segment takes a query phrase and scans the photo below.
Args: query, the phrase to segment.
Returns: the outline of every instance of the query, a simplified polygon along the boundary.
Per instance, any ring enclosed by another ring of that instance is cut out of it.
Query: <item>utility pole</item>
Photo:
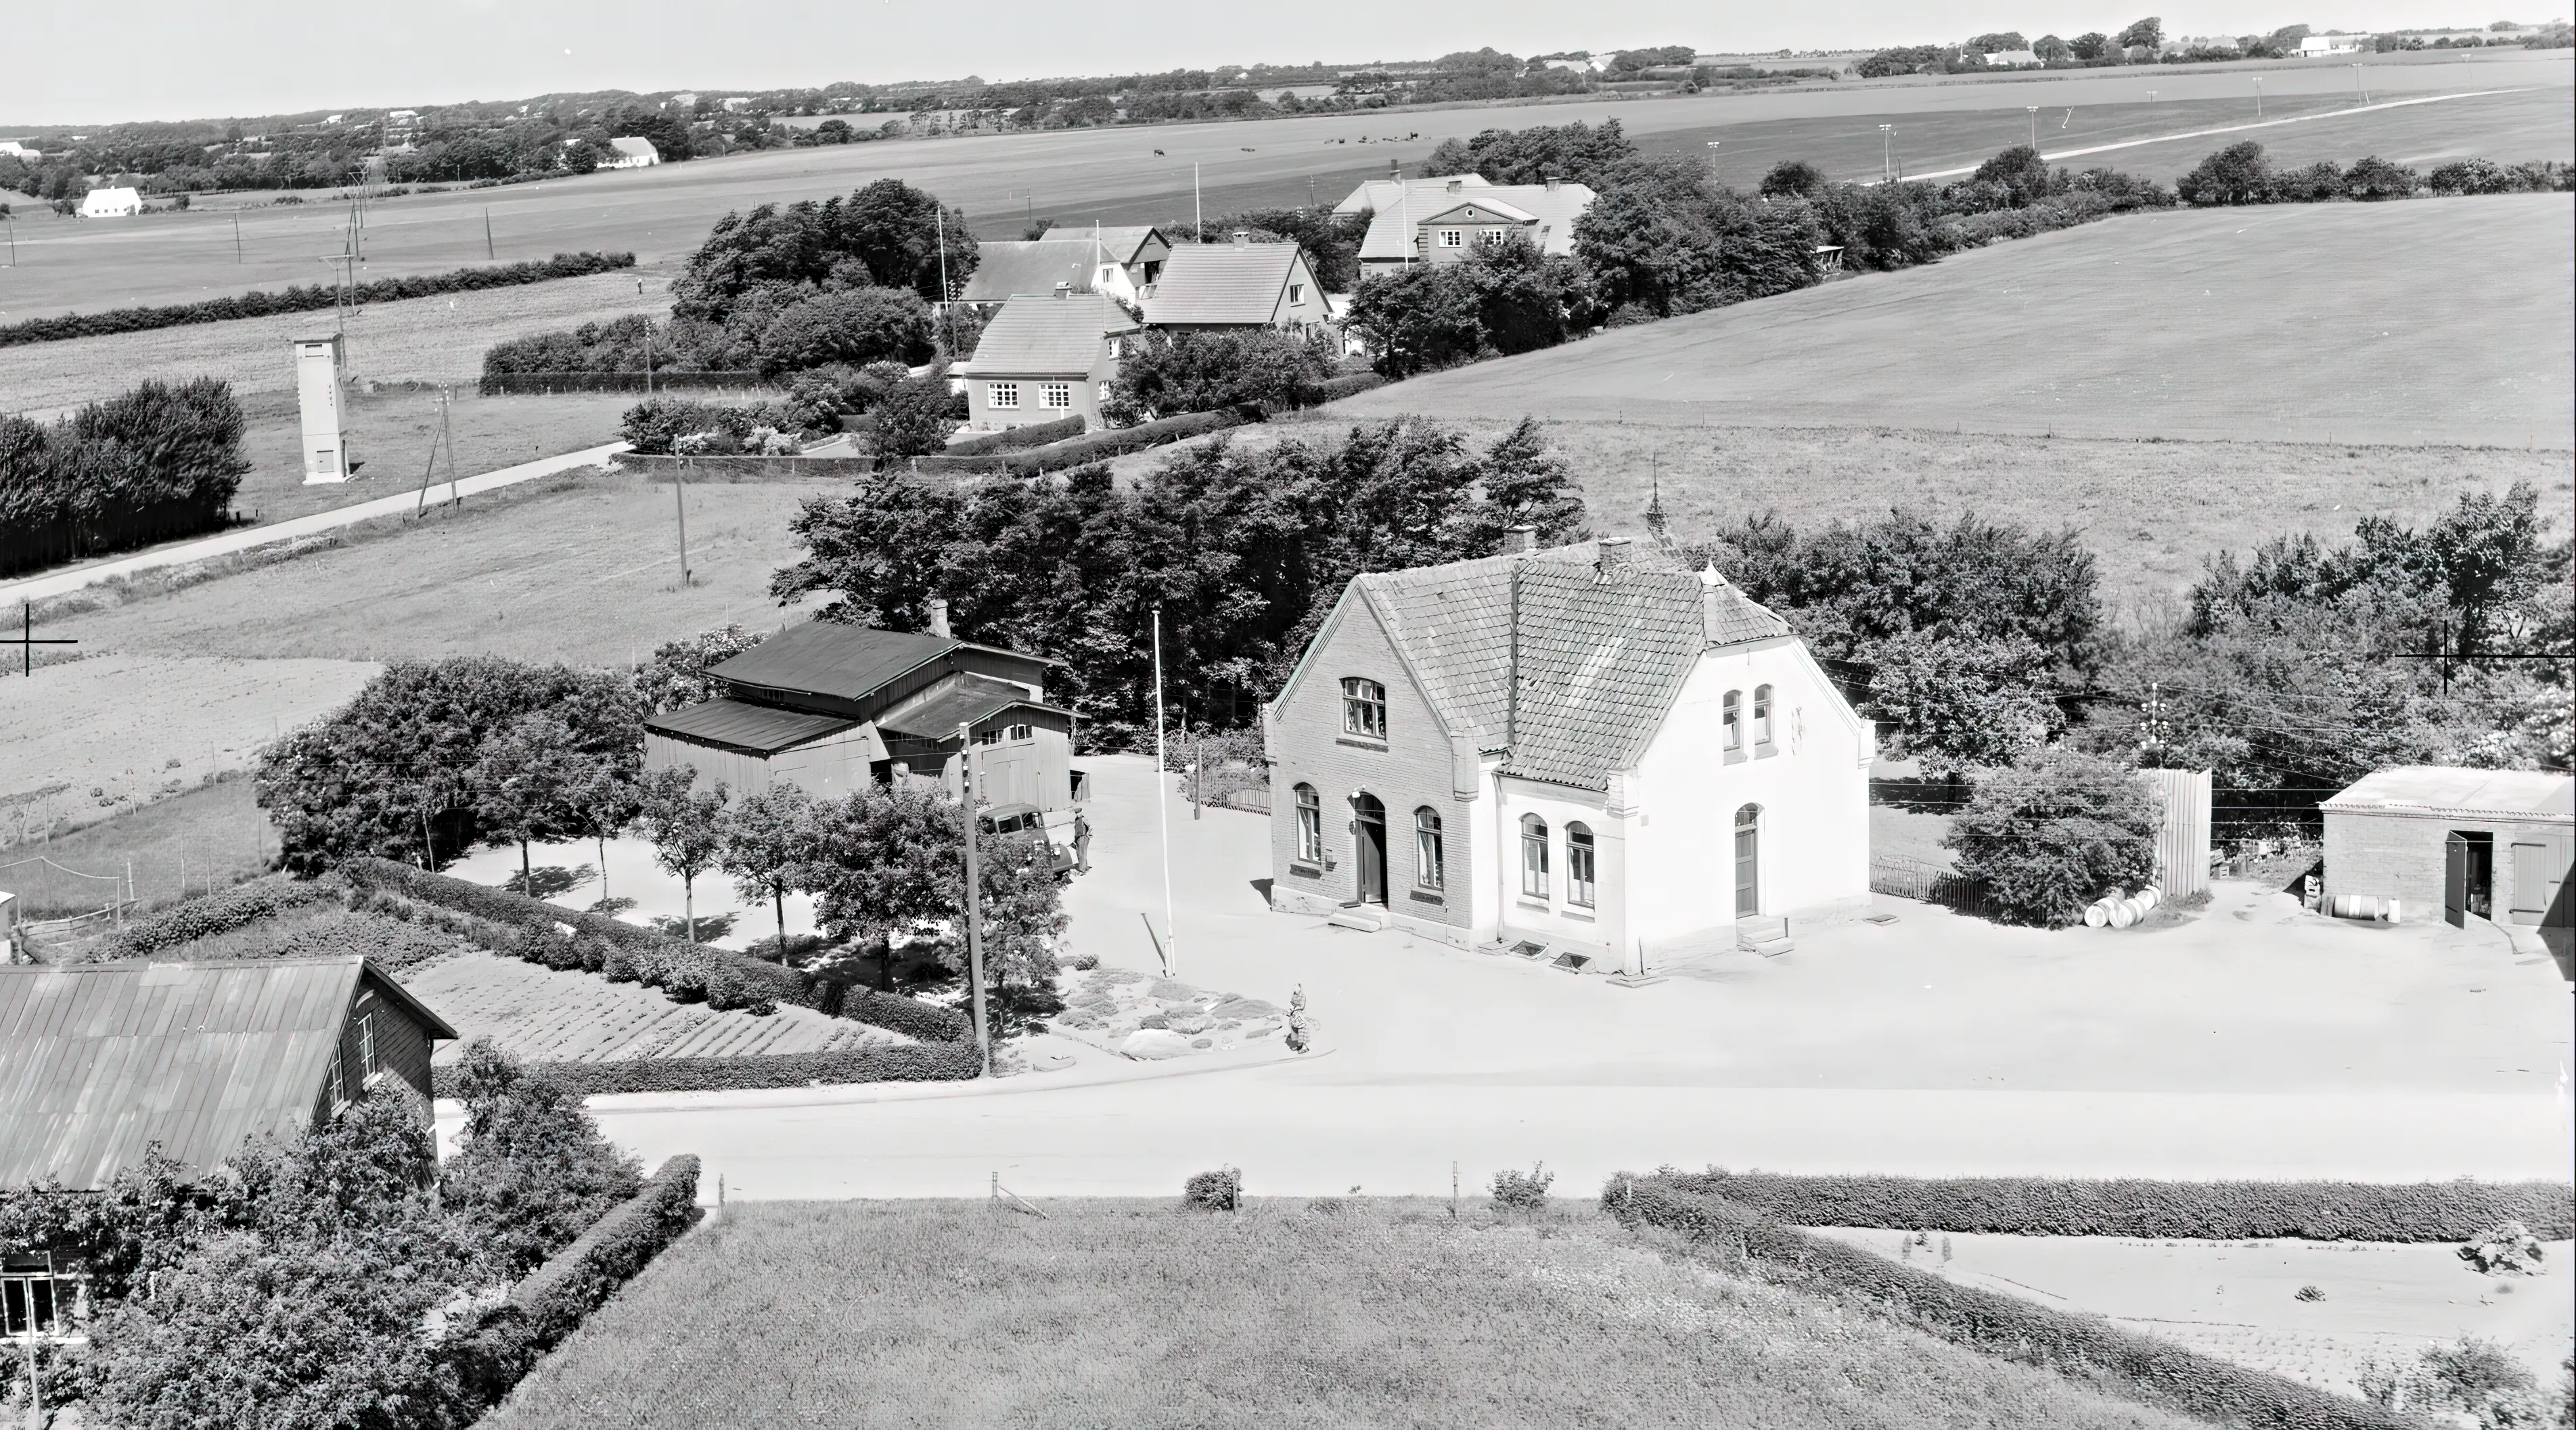
[[[681,582],[683,589],[691,585],[686,546],[684,485],[684,471],[691,459],[683,457],[677,460],[674,467],[675,509],[677,513]]]
[[[2368,104],[2369,100],[2368,94],[2363,84],[2362,63],[2356,62],[2351,67],[2354,72],[2356,91],[2361,103]]]
[[[10,250],[10,267],[18,267],[17,251],[15,245],[14,220],[14,213],[6,216]]]
[[[1194,220],[1193,225],[1200,243],[1206,243],[1203,219],[1203,207],[1201,198],[1200,163],[1193,161],[1193,204]]]
[[[2025,106],[2029,116],[2030,128],[2030,145],[2035,153],[2037,144],[2036,135],[2036,115],[2038,111],[2038,105]]]
[[[1883,142],[1883,167],[1882,184],[1892,182],[1893,176],[1892,149],[1892,138],[1893,124],[1883,123],[1878,126],[1882,130]]]
[[[991,1077],[991,1050],[987,1010],[980,907],[979,816],[976,809],[975,760],[971,726],[963,720],[959,724],[961,784],[965,817],[965,840],[966,928],[973,1013],[982,1077]]]
[[[233,217],[233,225],[235,232],[237,265],[243,264],[244,258],[239,216],[236,211]]]
[[[1202,819],[1204,782],[1206,775],[1204,763],[1204,734],[1193,731],[1193,760],[1191,766],[1193,818],[1194,822]]]
[[[486,231],[487,251],[487,261],[495,257],[491,224],[490,209],[486,206],[483,213],[484,226]]]
[[[1162,869],[1166,908],[1165,936],[1160,950],[1166,978],[1176,977],[1176,928],[1174,924],[1168,810],[1169,798],[1160,781],[1168,766],[1165,750],[1165,726],[1160,629],[1160,606],[1154,608],[1152,620],[1156,755],[1157,759],[1156,802],[1161,837]]]
[[[937,227],[940,270],[941,311],[946,323],[948,335],[948,348],[953,359],[954,353],[953,293],[950,289],[944,233],[944,211],[935,206],[935,223]]]
[[[2262,94],[2261,86],[2262,76],[2252,76],[2254,91],[2257,104],[2258,120],[2263,117]]]

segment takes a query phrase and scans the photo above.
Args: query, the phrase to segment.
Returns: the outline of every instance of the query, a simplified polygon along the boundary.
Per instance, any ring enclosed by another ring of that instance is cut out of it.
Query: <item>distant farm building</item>
[[[0,141],[0,157],[8,157],[31,161],[42,157],[39,151],[18,141]]]
[[[2008,68],[2022,66],[2039,66],[2042,62],[2033,50],[2027,49],[1986,53],[1982,57],[1985,64],[1993,68]]]
[[[2410,766],[2379,770],[2324,801],[2324,893],[2396,899],[2405,918],[2439,911],[2456,926],[2472,918],[2535,929],[2563,957],[2575,924],[2567,875],[2576,856],[2576,778],[2556,773]]]
[[[1524,234],[1543,255],[1571,255],[1575,225],[1596,197],[1589,186],[1552,180],[1537,185],[1492,185],[1471,174],[1431,180],[1373,181],[1362,185],[1336,208],[1339,213],[1369,212],[1372,220],[1358,255],[1363,276],[1420,263],[1456,262],[1513,232]]]
[[[948,634],[945,606],[934,601],[930,633],[903,633],[810,620],[708,669],[725,695],[647,719],[645,765],[650,770],[692,767],[702,787],[722,782],[732,794],[750,794],[791,782],[818,797],[836,797],[876,781],[931,779],[956,795],[968,747],[959,740],[959,724],[970,726],[978,792],[991,803],[1061,811],[1072,804],[1071,713],[1045,703],[1045,679],[1057,662],[957,640]]]
[[[2315,56],[2358,53],[2371,47],[2373,36],[2358,34],[2313,34],[2302,38],[2298,52],[2303,56]]]
[[[629,136],[610,138],[609,143],[617,156],[597,166],[603,169],[629,169],[655,166],[663,161],[650,139]]]
[[[109,187],[94,189],[85,194],[78,215],[83,218],[96,218],[134,216],[141,212],[143,205],[139,191],[131,187]]]
[[[1115,379],[1123,345],[1139,326],[1110,295],[1059,288],[1052,292],[1018,294],[1005,303],[979,338],[974,357],[954,370],[966,385],[969,427],[977,431],[998,431],[1080,415],[1088,429],[1100,428],[1103,390]]]

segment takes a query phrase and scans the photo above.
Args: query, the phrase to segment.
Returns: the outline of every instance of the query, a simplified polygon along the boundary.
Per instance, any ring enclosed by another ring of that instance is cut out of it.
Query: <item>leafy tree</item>
[[[1982,54],[2015,51],[2031,47],[2020,32],[1993,32],[1976,36],[1967,42],[1966,49]]]
[[[2083,908],[2109,891],[2142,886],[2153,870],[2155,838],[2161,822],[2160,810],[2129,766],[2060,746],[2026,762],[1986,774],[1942,841],[1955,853],[1960,873],[1981,882],[2009,921],[2059,928],[2081,921]]]
[[[577,803],[584,789],[600,771],[602,762],[584,757],[569,724],[549,711],[531,711],[488,737],[468,777],[477,819],[494,843],[516,843],[522,852],[521,891],[531,890],[530,841],[555,833],[570,832],[584,821]]]
[[[227,383],[211,377],[173,384],[149,378],[122,395],[84,406],[52,423],[0,416],[0,574],[203,531],[224,524],[249,462],[241,452],[246,420]]]
[[[2017,145],[2006,149],[1980,165],[1971,178],[1970,183],[1997,187],[2005,196],[2007,207],[2024,207],[2047,197],[2051,191],[2051,174],[2039,153],[2028,145]]]
[[[784,783],[737,800],[724,812],[721,823],[722,849],[716,860],[719,869],[733,877],[746,897],[766,896],[772,899],[781,956],[786,948],[783,913],[784,894],[803,887],[804,869],[811,862],[816,841],[812,798],[797,784]]]
[[[2356,200],[2371,201],[2411,197],[2417,188],[2417,176],[2412,170],[2373,155],[2356,162],[2343,176],[2343,189]]]
[[[1063,1010],[1063,1001],[1053,993],[1062,934],[1068,920],[1062,908],[1063,882],[1055,875],[1045,840],[1033,833],[997,834],[985,828],[977,820],[982,950],[989,987],[987,1014],[993,1036],[1002,1037],[1029,1028],[1035,1019]],[[968,973],[968,952],[961,939],[949,944],[951,968],[962,975]],[[953,897],[962,900],[962,869],[953,886]]]
[[[925,362],[934,351],[928,306],[908,289],[864,288],[849,291],[820,293],[784,309],[765,326],[759,338],[759,369],[767,376],[806,371],[832,363],[863,364],[885,360]]]
[[[2150,51],[2159,51],[2163,43],[2164,34],[2160,18],[2151,16],[2135,22],[2120,32],[2116,42],[2123,48],[2144,48]]]
[[[2274,196],[2274,173],[2261,145],[2252,141],[2240,141],[2210,155],[2176,183],[2176,191],[2183,201],[2197,206],[2217,206],[2270,203]]]
[[[1149,332],[1134,340],[1120,360],[1118,378],[1102,411],[1111,425],[1128,426],[1158,418],[1252,402],[1294,407],[1310,402],[1316,385],[1334,374],[1338,359],[1329,340],[1305,340],[1271,328],[1243,330]]]
[[[1810,285],[1819,279],[1812,253],[1823,235],[1807,206],[1755,203],[1709,180],[1705,167],[1681,155],[1661,155],[1630,165],[1575,226],[1576,253],[1593,276],[1604,306],[1637,305],[1660,316],[1693,312]]]
[[[1759,192],[1763,197],[1812,199],[1821,196],[1827,187],[1826,177],[1815,165],[1799,160],[1782,160],[1768,172],[1760,185]]]
[[[2112,42],[2108,36],[2100,32],[2087,32],[2073,39],[2069,44],[2072,53],[2076,58],[2087,61],[2097,61],[2105,58],[2112,48]]]
[[[684,880],[684,924],[689,941],[695,942],[694,877],[715,864],[723,849],[724,786],[720,783],[705,792],[694,789],[695,769],[687,767],[648,772],[640,781],[637,823],[655,847],[657,864],[666,872]]]
[[[671,115],[638,106],[622,106],[611,111],[603,126],[612,137],[641,137],[650,141],[660,159],[665,162],[681,162],[693,157],[693,143],[686,123]]]
[[[2044,64],[2059,64],[2077,56],[2067,40],[2053,34],[2042,36],[2031,45],[2034,53]]]
[[[468,1042],[455,1071],[465,1119],[454,1150],[440,1171],[442,1205],[473,1228],[474,1253],[479,1274],[495,1282],[515,1281],[564,1248],[613,1207],[637,1194],[641,1183],[638,1160],[620,1152],[599,1131],[579,1099],[543,1077],[533,1076],[484,1037]]]
[[[784,307],[785,301],[827,286],[909,288],[924,299],[939,300],[944,237],[946,275],[953,288],[972,274],[979,257],[962,211],[941,208],[934,196],[895,179],[883,179],[842,198],[763,205],[719,219],[674,284],[674,317],[724,324],[745,307]]]
[[[2274,195],[2279,201],[2302,203],[2326,202],[2347,196],[2348,186],[2344,171],[2330,161],[2320,161],[2305,168],[2277,175],[2274,185]]]
[[[1486,129],[1467,141],[1447,140],[1434,150],[1425,168],[1432,175],[1475,173],[1496,184],[1539,184],[1551,176],[1600,189],[1639,156],[1635,145],[1625,137],[1619,119],[1608,119],[1596,128],[1579,121],[1561,126],[1533,126],[1518,130]]]
[[[2064,728],[2064,717],[2054,700],[2048,652],[2028,640],[1987,641],[1948,639],[1908,633],[1882,643],[1873,650],[1868,706],[1872,714],[1897,726],[1887,751],[1895,756],[1919,759],[1932,774],[1948,776],[2013,764],[2032,755]]]
[[[664,643],[633,673],[637,695],[649,714],[662,714],[715,698],[723,692],[719,683],[707,673],[712,666],[757,646],[766,637],[736,623],[692,637]]]
[[[948,435],[954,429],[953,404],[944,367],[935,366],[920,377],[908,377],[888,390],[873,412],[876,420],[874,447],[879,455],[897,457],[933,455],[944,449]]]
[[[838,799],[821,801],[811,810],[811,857],[800,879],[817,897],[818,923],[837,939],[873,944],[878,951],[880,988],[891,986],[892,941],[945,916],[962,881],[962,823],[955,805],[935,787],[898,781],[864,788]]]
[[[1380,374],[1399,379],[1472,361],[1483,352],[1482,301],[1460,264],[1421,264],[1364,278],[1347,315],[1347,326],[1364,337],[1373,351],[1372,365]]]

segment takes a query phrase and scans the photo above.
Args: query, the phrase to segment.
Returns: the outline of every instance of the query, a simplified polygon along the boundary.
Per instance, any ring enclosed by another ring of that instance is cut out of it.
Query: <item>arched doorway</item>
[[[1736,812],[1734,828],[1735,904],[1737,918],[1751,916],[1760,913],[1759,844],[1761,806],[1749,802]]]
[[[1387,833],[1385,807],[1379,799],[1362,791],[1353,797],[1357,868],[1357,900],[1364,904],[1385,904],[1387,900]]]

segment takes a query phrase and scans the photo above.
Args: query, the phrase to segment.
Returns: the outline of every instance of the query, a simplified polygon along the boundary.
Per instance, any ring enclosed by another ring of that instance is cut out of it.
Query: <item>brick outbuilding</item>
[[[2571,921],[2568,875],[2576,853],[2576,778],[2557,773],[2408,766],[2379,770],[2323,802],[2325,893],[2397,898],[2405,915],[2440,910],[2449,922],[2462,926],[2470,917],[2539,928],[2554,951],[2565,953]]]

